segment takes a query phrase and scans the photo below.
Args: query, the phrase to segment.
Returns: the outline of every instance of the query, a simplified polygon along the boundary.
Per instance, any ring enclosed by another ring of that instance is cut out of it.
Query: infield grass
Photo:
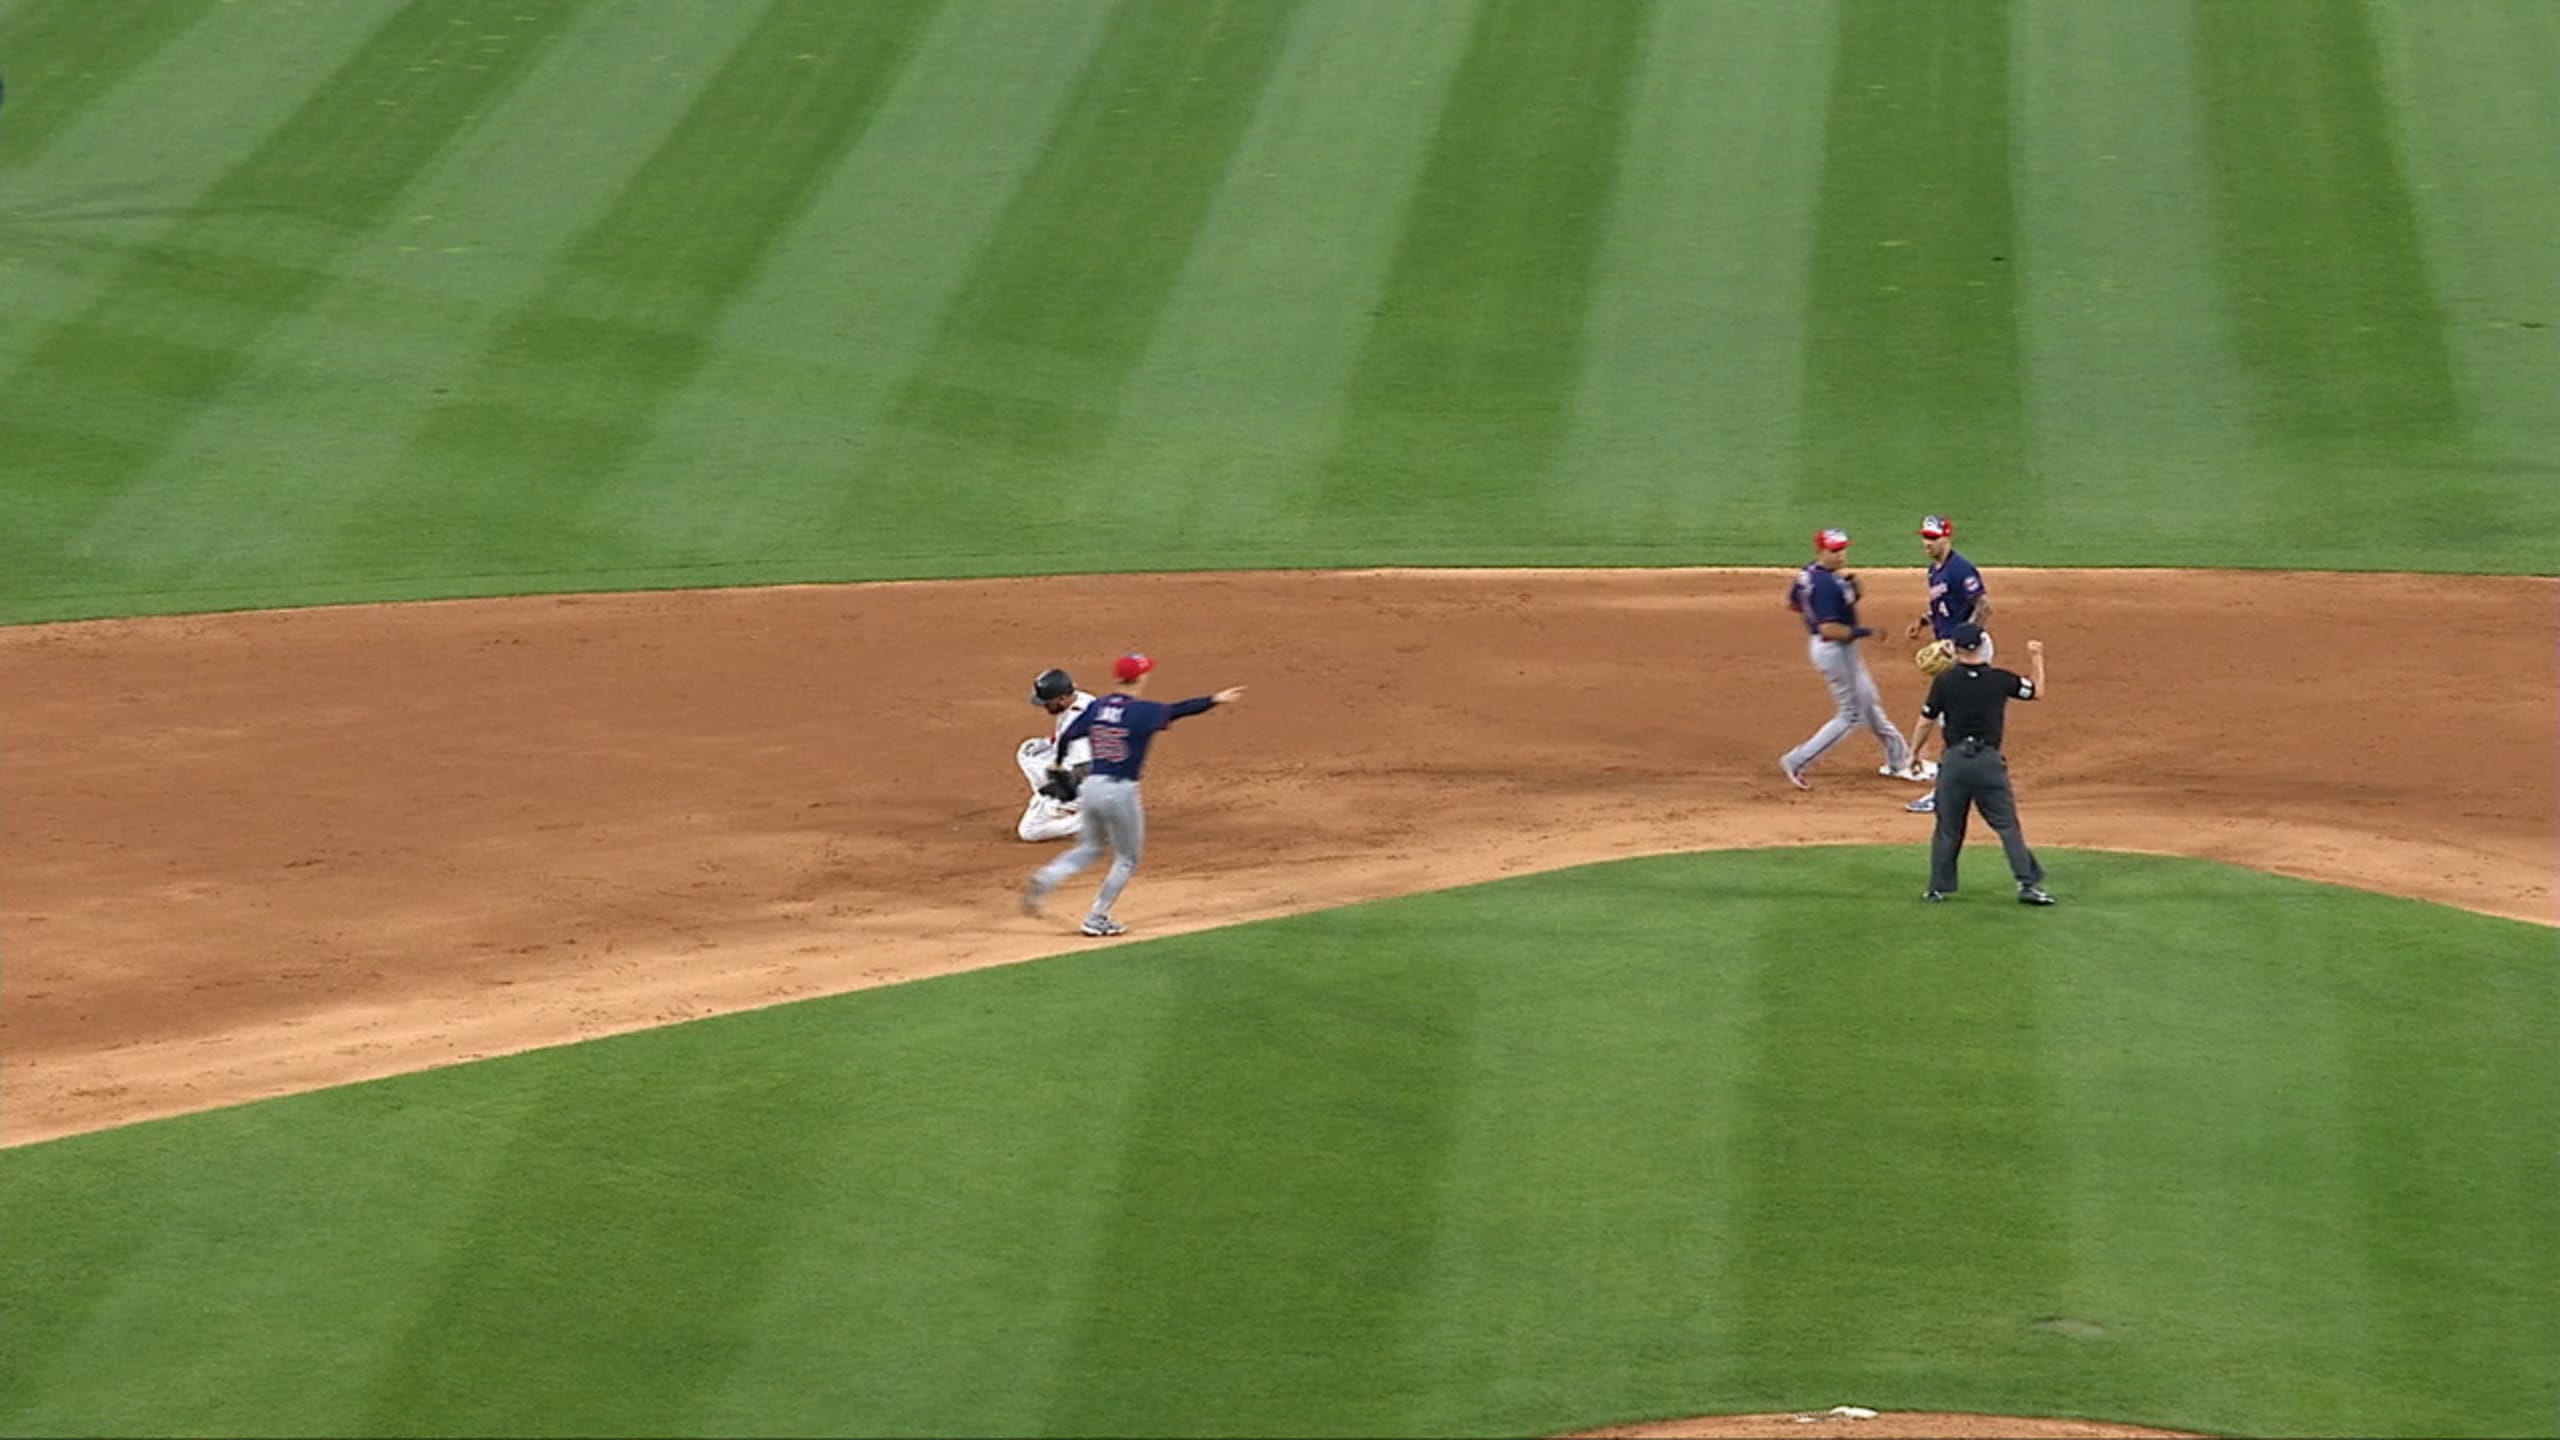
[[[1952,509],[1983,562],[2560,571],[2560,334],[2548,237],[2560,229],[2560,11],[2537,0],[2291,0],[2127,6],[1960,0],[867,0],[332,0],[20,0],[0,5],[0,274],[9,314],[0,336],[0,618],[16,620],[376,598],[766,581],[1312,565],[1765,563],[1792,560],[1818,524],[1895,535],[1925,510]]]
[[[2560,1003],[2549,930],[2191,862],[2054,853],[2056,910],[2022,910],[1999,887],[1924,909],[1914,851],[1848,849],[1679,857],[1596,867],[840,997],[0,1152],[2,1427],[10,1433],[1525,1434],[1648,1415],[1838,1404],[2112,1416],[2231,1434],[2527,1434],[2560,1416]]]

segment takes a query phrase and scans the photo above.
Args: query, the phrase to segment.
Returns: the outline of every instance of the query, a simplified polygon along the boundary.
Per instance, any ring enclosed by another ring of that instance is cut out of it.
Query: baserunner
[[[1909,744],[1885,714],[1884,703],[1858,649],[1858,642],[1875,632],[1858,622],[1859,583],[1845,568],[1851,538],[1842,529],[1826,528],[1814,535],[1815,559],[1801,568],[1787,593],[1787,604],[1808,631],[1808,658],[1826,683],[1836,711],[1810,738],[1779,758],[1780,773],[1797,789],[1810,790],[1805,771],[1843,738],[1859,728],[1873,733],[1884,752],[1883,773],[1917,781],[1925,779]]]

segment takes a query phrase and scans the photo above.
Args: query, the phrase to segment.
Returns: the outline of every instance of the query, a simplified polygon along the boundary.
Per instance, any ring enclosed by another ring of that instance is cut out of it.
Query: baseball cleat
[[[1931,794],[1920,797],[1906,804],[1904,808],[1910,813],[1923,814],[1932,814],[1935,810],[1935,795]]]
[[[1932,889],[1924,892],[1921,898],[1927,903],[1943,903],[1948,897],[1945,893]]]
[[[2049,906],[2057,903],[2056,899],[2038,886],[2029,885],[2020,887],[2017,898],[2020,904],[2039,906]]]
[[[1035,883],[1025,885],[1020,897],[1020,906],[1023,914],[1036,918],[1040,913],[1044,896]]]
[[[1782,758],[1779,763],[1781,773],[1791,785],[1800,790],[1808,790],[1812,788],[1809,782],[1803,778],[1802,773],[1790,766]]]
[[[1087,918],[1082,927],[1082,934],[1089,937],[1107,937],[1125,934],[1127,927],[1107,917]]]

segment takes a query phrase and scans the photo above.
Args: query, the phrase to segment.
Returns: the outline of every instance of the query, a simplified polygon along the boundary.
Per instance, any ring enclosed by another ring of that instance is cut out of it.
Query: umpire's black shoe
[[[1927,903],[1943,903],[1948,897],[1945,893],[1934,889],[1930,889],[1924,892],[1921,898]]]
[[[2036,885],[2021,886],[2018,893],[2018,901],[2022,904],[2040,906],[2049,906],[2057,903],[2054,897]]]

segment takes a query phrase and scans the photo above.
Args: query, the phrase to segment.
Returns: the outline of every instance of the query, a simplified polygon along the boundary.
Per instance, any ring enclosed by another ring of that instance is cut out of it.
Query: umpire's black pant
[[[2039,885],[2044,877],[2043,867],[2025,843],[2017,820],[2014,794],[2004,758],[1997,748],[1970,739],[1946,748],[1940,759],[1935,795],[1935,830],[1932,847],[1931,890],[1953,894],[1957,889],[1959,856],[1964,843],[1970,809],[1978,807],[1987,824],[1999,835],[2014,876],[2020,886]]]

